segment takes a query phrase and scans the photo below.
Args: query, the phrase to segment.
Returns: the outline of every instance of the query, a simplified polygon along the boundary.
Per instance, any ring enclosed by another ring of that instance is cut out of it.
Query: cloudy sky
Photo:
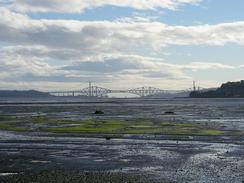
[[[66,89],[77,89],[87,86],[87,82],[90,80],[97,85],[116,89],[123,88],[131,88],[143,86],[151,86],[163,89],[183,89],[191,87],[192,81],[196,80],[201,87],[215,87],[224,82],[244,79],[244,15],[243,10],[244,0],[119,0],[0,0],[0,89],[36,89],[47,91]]]

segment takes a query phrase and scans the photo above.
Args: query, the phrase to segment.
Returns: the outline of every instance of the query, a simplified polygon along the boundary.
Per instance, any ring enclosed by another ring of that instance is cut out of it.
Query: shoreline
[[[29,172],[22,172],[18,174],[12,175],[0,176],[0,182],[17,183],[29,183],[33,182],[44,183],[50,182],[55,183],[59,183],[60,181],[64,183],[118,183],[156,183],[156,181],[146,179],[145,176],[128,174],[118,172],[96,171],[64,171],[58,170],[56,171],[51,171]]]

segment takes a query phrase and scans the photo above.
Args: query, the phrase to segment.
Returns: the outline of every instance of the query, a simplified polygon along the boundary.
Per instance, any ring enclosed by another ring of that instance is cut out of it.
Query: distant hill
[[[34,90],[18,91],[20,90],[0,90],[0,97],[48,97],[50,96],[49,93],[42,92]]]
[[[244,98],[244,80],[237,82],[228,82],[224,84],[219,88],[215,90],[207,91],[194,91],[190,93],[190,97],[193,98]]]

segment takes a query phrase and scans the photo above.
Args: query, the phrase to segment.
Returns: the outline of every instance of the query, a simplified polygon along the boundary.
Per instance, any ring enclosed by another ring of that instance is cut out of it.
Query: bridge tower
[[[196,89],[196,83],[197,82],[193,81],[193,90],[195,93]]]
[[[90,80],[89,82],[89,89],[88,94],[90,98],[92,95],[92,85]]]

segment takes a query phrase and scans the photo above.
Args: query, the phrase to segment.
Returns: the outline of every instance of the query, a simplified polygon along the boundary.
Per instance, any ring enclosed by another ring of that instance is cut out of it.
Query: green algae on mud
[[[92,121],[84,121],[79,123],[74,126],[70,126],[53,128],[41,129],[44,131],[53,132],[57,132],[62,133],[60,132],[67,133],[117,133],[125,127],[125,124],[124,124],[120,122],[116,123],[115,121],[104,121],[100,122]]]
[[[169,122],[154,123],[146,121],[147,122],[139,122],[131,121],[133,122],[123,121],[118,121],[114,120],[110,121],[95,121],[89,120],[91,121],[84,121],[74,126],[47,128],[42,129],[42,131],[46,131],[56,133],[82,133],[87,134],[85,133],[98,134],[147,134],[170,135],[184,135],[207,136],[212,136],[225,135],[225,132],[217,129],[210,129],[202,127],[198,125],[193,124]]]
[[[202,136],[219,136],[224,135],[237,136],[243,134],[242,132],[234,132],[226,131],[204,127],[198,124],[190,123],[164,122],[153,122],[149,120],[126,121],[120,120],[101,120],[97,119],[81,120],[77,120],[61,119],[52,117],[44,116],[18,117],[12,116],[0,116],[0,130],[14,131],[16,132],[37,131],[57,133],[69,133],[92,134],[150,134],[161,135]],[[32,126],[38,126],[33,129]]]
[[[7,116],[0,116],[0,130],[11,131],[20,132],[24,132],[28,131],[28,129],[23,127],[19,127],[17,124],[18,120],[18,118],[14,116],[9,116],[5,115]]]
[[[14,126],[9,124],[0,124],[0,130],[12,131],[19,132],[25,132],[29,130],[27,128],[19,127]]]
[[[13,116],[3,115],[4,116],[0,116],[0,122],[7,121],[11,121],[17,118]]]

